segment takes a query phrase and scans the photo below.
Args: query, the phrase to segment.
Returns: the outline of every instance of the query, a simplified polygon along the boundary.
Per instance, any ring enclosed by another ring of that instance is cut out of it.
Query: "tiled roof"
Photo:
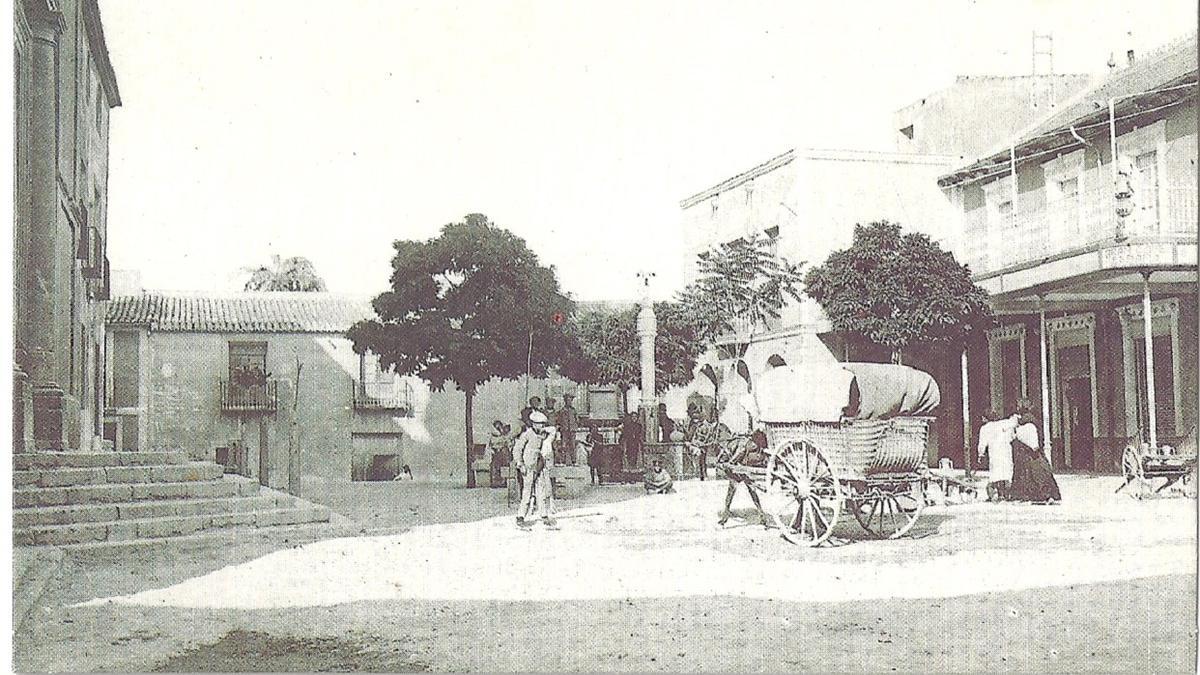
[[[1097,84],[1065,102],[1060,109],[1043,118],[979,160],[944,177],[939,182],[944,186],[1008,161],[1008,148],[1011,143],[1016,146],[1019,159],[1023,147],[1038,142],[1072,145],[1078,144],[1069,136],[1070,125],[1081,126],[1108,121],[1107,101],[1117,99],[1117,118],[1130,113],[1131,97],[1180,84],[1195,83],[1197,70],[1197,33],[1191,33],[1138,58],[1132,65],[1114,72]],[[1194,93],[1194,88],[1161,94],[1165,98],[1178,100]]]
[[[142,294],[115,297],[107,303],[106,315],[108,324],[146,326],[155,331],[168,332],[236,333],[343,333],[356,321],[375,316],[368,299],[327,293],[305,292],[259,292],[222,295],[183,294],[148,292]]]

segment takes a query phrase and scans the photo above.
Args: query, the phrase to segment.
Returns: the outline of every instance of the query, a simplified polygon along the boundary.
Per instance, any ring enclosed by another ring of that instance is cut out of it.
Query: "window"
[[[914,137],[914,125],[909,125],[904,127],[899,130],[901,134],[911,141]]]
[[[1134,167],[1136,175],[1134,189],[1134,201],[1139,224],[1145,227],[1152,227],[1157,224],[1158,204],[1158,188],[1157,151],[1149,151],[1137,155],[1134,161]]]
[[[254,375],[263,379],[267,377],[266,367],[267,347],[267,342],[230,342],[228,346],[229,352],[229,366],[230,380],[238,381],[237,373],[241,372],[250,375]]]
[[[120,331],[112,333],[112,394],[110,405],[116,408],[133,408],[139,406],[139,377],[140,365],[137,333]]]
[[[711,213],[709,214],[713,217],[715,217],[718,211],[719,207],[718,200],[718,196],[714,195],[710,200]]]
[[[751,184],[745,188],[745,201],[746,205],[753,205],[754,188]]]

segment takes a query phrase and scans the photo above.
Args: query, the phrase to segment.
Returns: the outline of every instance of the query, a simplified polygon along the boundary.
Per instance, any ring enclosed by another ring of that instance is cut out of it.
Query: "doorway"
[[[1077,377],[1066,381],[1065,390],[1065,423],[1067,454],[1070,460],[1070,468],[1088,470],[1094,469],[1094,431],[1092,427],[1091,381],[1087,378]]]
[[[1058,387],[1058,429],[1063,442],[1063,453],[1061,457],[1054,457],[1055,463],[1071,469],[1094,469],[1094,441],[1091,348],[1089,343],[1061,346],[1056,353]]]

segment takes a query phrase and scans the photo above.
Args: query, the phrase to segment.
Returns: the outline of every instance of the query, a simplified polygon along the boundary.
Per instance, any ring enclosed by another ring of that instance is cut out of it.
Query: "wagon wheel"
[[[1140,457],[1135,447],[1127,446],[1122,454],[1122,471],[1125,482],[1122,487],[1132,487],[1136,492],[1130,493],[1137,499],[1144,499],[1147,482],[1144,475]]]
[[[924,496],[919,489],[919,482],[914,481],[905,483],[892,483],[870,486],[864,494],[852,501],[852,512],[861,527],[870,534],[878,538],[896,539],[907,533],[917,522],[925,506]]]
[[[843,495],[841,485],[821,451],[807,439],[788,443],[771,454],[767,466],[764,510],[772,517],[789,542],[806,546],[818,546],[829,538],[840,514]]]

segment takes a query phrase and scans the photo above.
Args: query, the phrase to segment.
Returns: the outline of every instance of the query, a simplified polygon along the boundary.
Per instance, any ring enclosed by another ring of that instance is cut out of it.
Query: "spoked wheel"
[[[868,486],[862,495],[852,500],[851,507],[856,520],[865,531],[878,538],[896,539],[904,535],[915,525],[925,506],[924,496],[921,492],[919,482],[899,482]]]
[[[843,494],[840,484],[820,450],[807,440],[792,441],[771,453],[767,466],[767,483],[763,508],[773,519],[789,542],[806,546],[817,546],[829,538],[840,515]]]
[[[1142,467],[1139,454],[1133,446],[1127,446],[1122,454],[1122,471],[1125,482],[1122,487],[1128,488],[1132,496],[1139,500],[1144,498],[1147,484]]]

